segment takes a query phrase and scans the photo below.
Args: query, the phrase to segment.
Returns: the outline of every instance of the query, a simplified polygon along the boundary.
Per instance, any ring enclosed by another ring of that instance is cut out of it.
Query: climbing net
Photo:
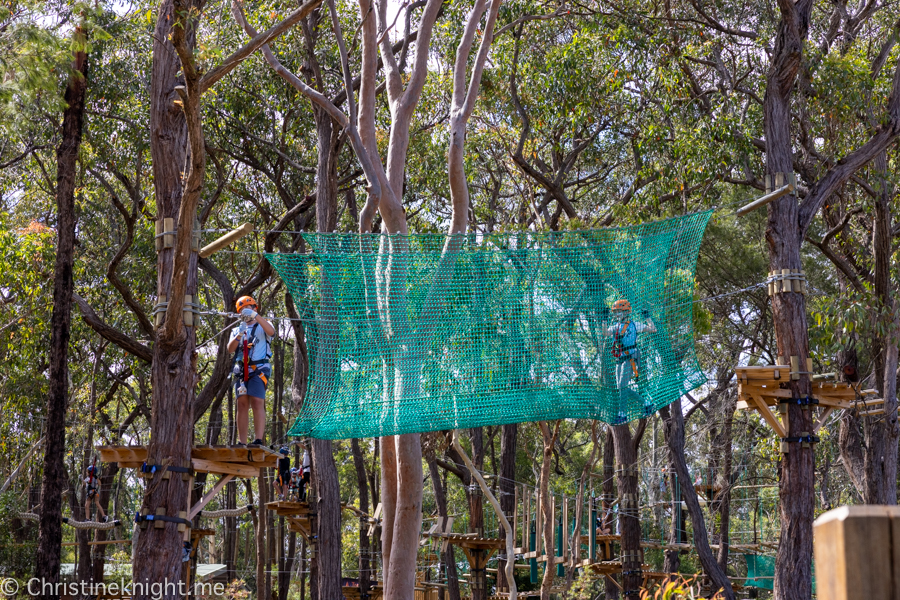
[[[306,253],[265,255],[291,292],[305,331],[309,361],[308,388],[304,405],[290,433],[332,439],[375,436],[565,418],[590,418],[618,424],[648,415],[706,381],[694,356],[692,320],[695,262],[710,211],[631,227],[587,231],[483,233],[452,236],[432,234],[405,235],[305,234]],[[619,322],[611,306],[623,298],[631,304],[631,318]]]

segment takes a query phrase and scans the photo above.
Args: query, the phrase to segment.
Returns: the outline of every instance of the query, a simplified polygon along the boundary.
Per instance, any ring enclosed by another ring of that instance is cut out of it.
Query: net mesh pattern
[[[448,235],[305,234],[308,252],[298,254],[272,253],[265,255],[289,289],[300,314],[307,342],[309,373],[305,402],[289,433],[331,439],[367,437],[566,418],[588,418],[616,424],[647,416],[706,381],[695,358],[692,329],[694,270],[699,246],[711,211],[631,227],[584,231]],[[631,304],[630,314],[612,308],[622,298]]]

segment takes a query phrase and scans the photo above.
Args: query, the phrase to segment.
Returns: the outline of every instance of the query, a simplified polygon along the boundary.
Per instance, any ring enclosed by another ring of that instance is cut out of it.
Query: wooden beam
[[[198,501],[191,509],[188,516],[188,520],[193,520],[196,515],[211,501],[214,496],[218,494],[225,485],[235,477],[231,474],[227,474],[222,477],[219,480],[213,488]]]
[[[198,256],[205,258],[227,246],[237,241],[251,232],[253,229],[252,224],[246,223],[236,229],[229,232],[220,237],[201,249]]]
[[[231,475],[243,478],[250,478],[259,476],[259,467],[235,463],[224,463],[195,458],[192,461],[194,470],[198,472],[205,472],[226,475]]]
[[[817,433],[825,423],[827,419],[834,410],[835,407],[827,406],[822,413],[813,428],[813,434]]]
[[[794,186],[789,183],[773,191],[758,198],[743,206],[736,211],[737,216],[743,216],[754,210],[767,204],[789,193],[793,192]]]
[[[781,439],[787,437],[784,428],[777,418],[762,398],[752,394],[751,399],[756,405],[757,409],[766,421],[778,435]]]

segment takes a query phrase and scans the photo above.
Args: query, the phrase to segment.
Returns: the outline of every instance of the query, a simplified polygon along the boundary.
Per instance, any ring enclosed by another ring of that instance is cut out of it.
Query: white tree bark
[[[494,509],[505,532],[507,558],[505,571],[509,588],[509,600],[517,600],[517,589],[514,577],[514,539],[515,533],[512,528],[498,501],[469,457],[459,442],[458,430],[453,429],[452,442],[455,449],[463,459],[472,476],[478,483],[483,493],[488,499]]]

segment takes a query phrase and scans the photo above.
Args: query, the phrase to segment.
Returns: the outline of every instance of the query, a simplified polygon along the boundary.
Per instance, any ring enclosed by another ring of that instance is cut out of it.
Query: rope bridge
[[[588,418],[618,424],[648,415],[706,381],[694,356],[692,320],[695,260],[711,211],[636,226],[587,231],[483,233],[458,235],[305,234],[306,254],[265,254],[294,297],[308,345],[309,375],[305,402],[290,434],[334,439],[376,436],[566,418]],[[628,320],[617,322],[611,306],[619,299],[629,300],[634,328],[628,331]]]

